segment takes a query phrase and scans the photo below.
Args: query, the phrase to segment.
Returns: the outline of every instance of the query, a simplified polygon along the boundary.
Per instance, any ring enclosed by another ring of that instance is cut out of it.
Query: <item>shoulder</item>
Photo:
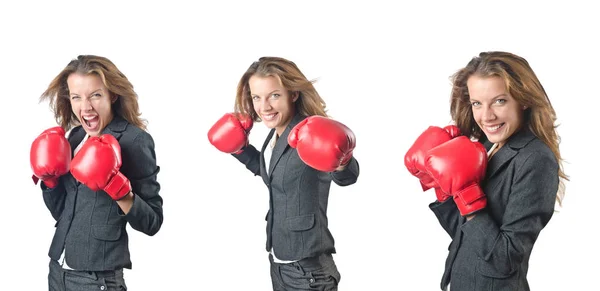
[[[554,154],[548,145],[547,145],[533,133],[530,129],[527,128],[518,132],[508,141],[506,146],[509,146],[512,150],[517,152],[515,159],[518,163],[522,164],[533,163],[542,161],[548,163],[548,162],[557,164]]]
[[[535,136],[529,143],[519,150],[519,155],[521,160],[526,160],[532,162],[542,160],[547,160],[552,162],[557,163],[554,154],[548,145],[547,145]]]
[[[122,133],[122,136],[120,140],[123,145],[128,146],[135,148],[139,148],[141,146],[154,145],[154,141],[150,133],[132,124],[128,124],[125,129]]]
[[[122,172],[129,174],[133,177],[136,173],[140,173],[147,170],[152,172],[156,167],[156,160],[154,140],[150,134],[142,129],[130,124],[128,124],[124,131],[121,133],[121,137],[119,138],[119,142],[123,159],[123,165]]]
[[[558,171],[559,165],[550,147],[536,137],[530,141],[527,145],[520,149],[515,159],[515,165],[517,176],[522,176],[535,173],[534,176],[542,175],[543,176],[549,175],[551,176],[558,175]]]
[[[550,147],[536,137],[520,149],[514,160],[514,166],[513,187],[516,191],[526,193],[532,197],[539,198],[539,202],[546,204],[550,212],[553,207],[557,192],[559,183],[559,165]]]

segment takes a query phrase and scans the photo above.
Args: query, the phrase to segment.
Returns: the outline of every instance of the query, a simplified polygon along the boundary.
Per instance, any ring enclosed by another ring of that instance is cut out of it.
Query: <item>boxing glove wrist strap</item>
[[[103,190],[114,200],[116,201],[120,200],[126,196],[131,190],[131,186],[128,178],[124,176],[121,172],[118,172],[109,182]]]
[[[473,184],[463,189],[457,193],[453,194],[455,202],[462,216],[472,214],[486,207],[487,203],[487,199],[481,188],[478,184]]]

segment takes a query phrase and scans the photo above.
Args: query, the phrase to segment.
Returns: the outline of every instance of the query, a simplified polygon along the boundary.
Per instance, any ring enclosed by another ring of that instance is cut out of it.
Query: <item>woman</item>
[[[40,179],[44,201],[56,221],[56,231],[50,247],[49,290],[126,290],[122,268],[132,269],[126,229],[127,222],[134,229],[151,236],[158,232],[163,222],[162,199],[159,194],[160,186],[157,180],[159,169],[156,162],[153,140],[140,116],[136,94],[131,83],[110,60],[100,56],[82,55],[74,59],[56,76],[40,99],[49,100],[59,126],[45,131],[33,142],[31,150],[31,166],[34,172],[34,180]],[[67,140],[64,133],[71,129]]]
[[[453,87],[451,99],[451,115],[458,129],[454,128],[450,134],[438,128],[427,129],[407,154],[411,173],[418,173],[425,189],[435,187],[438,200],[429,206],[452,239],[441,285],[443,290],[449,285],[452,290],[529,290],[527,275],[529,258],[536,239],[553,215],[555,201],[561,202],[564,193],[561,180],[568,179],[561,168],[562,161],[559,149],[559,138],[555,129],[555,112],[540,82],[526,60],[514,54],[503,52],[484,52],[473,59],[453,76]],[[473,143],[469,138],[479,139]],[[457,138],[459,132],[465,135]]]
[[[354,134],[342,124],[327,118],[324,103],[311,82],[307,79],[292,61],[276,57],[263,57],[251,65],[239,81],[234,113],[225,114],[209,131],[208,136],[211,143],[222,152],[231,153],[253,173],[262,177],[270,193],[270,207],[267,216],[267,249],[271,265],[271,277],[274,290],[336,290],[341,277],[331,255],[335,252],[334,240],[328,228],[327,205],[331,180],[341,186],[355,184],[359,174],[359,166],[352,154],[355,144]],[[248,135],[255,121],[262,121],[271,130],[260,152],[248,142]]]

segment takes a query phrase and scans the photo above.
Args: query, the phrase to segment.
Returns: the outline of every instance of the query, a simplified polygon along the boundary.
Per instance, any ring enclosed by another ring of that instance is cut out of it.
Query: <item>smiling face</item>
[[[69,96],[72,110],[75,115],[88,135],[93,136],[99,136],[104,128],[113,120],[112,104],[117,98],[112,98],[110,93],[103,83],[100,77],[95,74],[90,74],[72,73],[67,79],[67,83],[69,91]]]
[[[268,128],[275,128],[278,135],[281,135],[295,114],[295,108],[294,103],[298,97],[298,93],[290,94],[288,90],[281,85],[277,77],[272,76],[262,77],[254,75],[249,78],[248,84],[250,89],[250,95],[252,99],[254,109]]]
[[[523,113],[526,108],[521,105],[510,95],[502,78],[497,76],[487,77],[483,77],[476,75],[472,75],[467,81],[467,85],[474,119],[490,142],[494,143],[498,143],[498,149],[506,143],[507,139],[520,129],[523,124]]]

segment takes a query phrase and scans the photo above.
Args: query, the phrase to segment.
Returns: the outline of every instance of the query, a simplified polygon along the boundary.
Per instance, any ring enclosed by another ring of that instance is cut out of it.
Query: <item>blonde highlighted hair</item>
[[[556,114],[546,93],[541,83],[527,61],[523,58],[514,54],[506,52],[492,51],[494,52],[483,52],[469,62],[466,67],[462,68],[452,76],[451,104],[450,109],[452,118],[463,134],[477,139],[484,135],[474,119],[466,81],[472,76],[489,77],[495,76],[502,78],[510,95],[521,105],[528,107],[524,112],[524,122],[535,135],[551,149],[559,165],[558,175],[560,179],[559,190],[557,194],[557,201],[561,206],[564,195],[564,181],[569,179],[563,170],[562,159],[559,148],[560,138],[556,130]]]
[[[317,115],[327,117],[325,102],[318,93],[313,84],[314,82],[307,79],[294,62],[278,57],[262,57],[257,61],[252,63],[243,75],[238,83],[234,110],[236,113],[247,114],[255,121],[261,121],[259,116],[255,110],[253,104],[248,81],[252,76],[267,77],[272,76],[277,78],[282,86],[287,89],[291,96],[297,92],[298,98],[295,103],[296,112],[305,116],[310,116]]]
[[[73,73],[88,74],[94,74],[100,77],[104,85],[109,91],[111,99],[115,98],[117,99],[112,105],[113,113],[125,119],[130,123],[146,131],[146,121],[140,118],[141,114],[139,111],[138,97],[134,90],[132,85],[124,74],[108,59],[104,57],[91,55],[80,55],[75,59],[71,60],[67,65],[52,81],[40,98],[40,101],[49,100],[50,106],[54,113],[56,122],[66,131],[81,124],[72,110],[67,82],[68,77]]]

